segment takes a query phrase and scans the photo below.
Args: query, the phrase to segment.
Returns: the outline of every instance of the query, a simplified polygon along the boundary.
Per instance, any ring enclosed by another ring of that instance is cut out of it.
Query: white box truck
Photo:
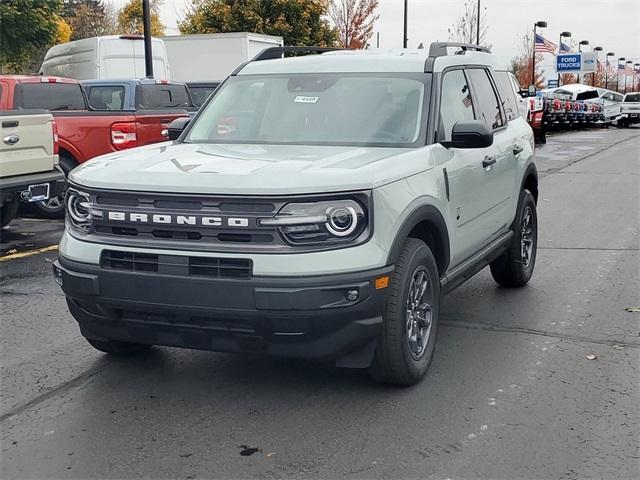
[[[93,37],[55,45],[48,50],[38,73],[47,76],[58,76],[80,80],[101,79],[119,79],[144,78],[146,74],[145,70],[144,41],[142,36],[133,35],[109,36]],[[152,38],[152,45],[154,78],[158,80],[170,80],[170,72],[164,42],[158,38]]]
[[[222,81],[240,64],[252,58],[266,48],[283,45],[283,37],[243,32],[200,34],[189,35],[167,36],[163,37],[172,72],[172,80],[185,82]]]

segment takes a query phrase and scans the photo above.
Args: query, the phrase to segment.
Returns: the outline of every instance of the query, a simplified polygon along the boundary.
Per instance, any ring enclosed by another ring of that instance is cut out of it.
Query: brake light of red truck
[[[43,77],[40,79],[41,83],[58,83],[58,79],[57,78],[47,77]]]
[[[137,145],[137,141],[136,124],[133,122],[129,122],[125,123],[114,123],[111,128],[111,144],[118,150],[122,150],[138,146]]]
[[[53,146],[53,153],[54,155],[59,154],[59,138],[57,126],[57,125],[54,119],[52,122]]]

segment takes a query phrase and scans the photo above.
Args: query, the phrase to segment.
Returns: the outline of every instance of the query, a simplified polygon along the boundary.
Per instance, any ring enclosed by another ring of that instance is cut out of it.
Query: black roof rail
[[[470,50],[487,53],[491,53],[489,48],[474,44],[470,44],[454,42],[435,42],[431,43],[429,51],[429,57],[433,57],[448,56],[448,48],[458,48],[464,52]]]
[[[346,50],[342,48],[332,47],[306,46],[280,46],[276,47],[270,47],[265,49],[260,52],[252,59],[249,61],[259,61],[272,59],[283,58],[286,53],[322,53],[331,51]]]

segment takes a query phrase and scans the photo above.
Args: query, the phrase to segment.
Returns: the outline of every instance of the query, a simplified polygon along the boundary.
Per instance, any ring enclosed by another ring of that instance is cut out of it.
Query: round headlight
[[[344,237],[350,235],[356,229],[358,222],[358,217],[354,207],[335,207],[327,210],[327,216],[326,229],[332,234],[339,237]]]
[[[68,189],[66,196],[66,201],[67,211],[73,223],[77,226],[89,224],[91,220],[91,198],[89,194],[72,189]]]

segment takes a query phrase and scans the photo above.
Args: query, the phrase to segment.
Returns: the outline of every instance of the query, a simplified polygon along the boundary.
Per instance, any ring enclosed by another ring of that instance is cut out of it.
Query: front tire
[[[414,385],[424,377],[431,363],[433,357],[438,327],[440,292],[440,282],[437,266],[430,248],[420,240],[409,237],[405,244],[391,276],[389,296],[386,303],[383,328],[369,373],[374,380],[384,383],[402,386]]]
[[[514,235],[509,248],[505,254],[491,263],[490,267],[493,278],[500,285],[504,287],[521,287],[528,283],[532,275],[535,264],[537,249],[537,218],[535,197],[525,188],[520,195],[517,214],[513,226]]]
[[[87,342],[96,349],[102,352],[114,355],[125,356],[133,355],[147,350],[152,347],[150,345],[142,344],[118,341],[114,340],[99,340],[86,338]]]

